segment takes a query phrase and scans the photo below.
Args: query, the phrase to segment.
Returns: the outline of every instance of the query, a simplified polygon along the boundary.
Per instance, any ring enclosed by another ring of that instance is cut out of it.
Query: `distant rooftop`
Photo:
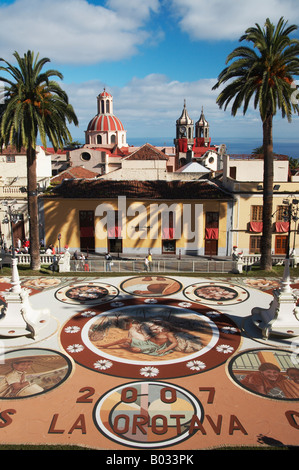
[[[263,154],[229,154],[229,158],[232,160],[254,160],[259,160],[263,159]],[[280,155],[274,154],[273,157],[276,160],[289,160],[289,157],[285,155]]]
[[[150,144],[146,143],[141,147],[137,149],[137,150],[130,154],[131,155],[125,158],[128,160],[168,160],[167,156],[161,151],[159,150],[155,147]]]
[[[189,199],[231,199],[232,195],[228,193],[214,183],[208,180],[194,181],[128,181],[124,180],[120,181],[115,181],[99,179],[90,180],[78,179],[63,180],[62,184],[52,189],[48,196],[52,197],[77,198],[116,198],[119,196],[125,196],[131,198],[138,199],[142,198],[167,200],[172,199],[184,200]]]
[[[60,183],[65,180],[84,179],[96,178],[100,175],[98,173],[88,170],[83,167],[78,166],[76,167],[71,167],[51,178],[51,182],[54,183]]]

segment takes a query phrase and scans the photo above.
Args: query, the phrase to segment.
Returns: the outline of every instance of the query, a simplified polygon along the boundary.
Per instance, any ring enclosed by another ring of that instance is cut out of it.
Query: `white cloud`
[[[132,146],[135,142],[135,138],[145,138],[150,143],[156,144],[158,138],[161,144],[165,142],[172,145],[176,130],[176,121],[181,115],[185,100],[189,116],[196,122],[199,118],[203,107],[205,116],[210,126],[210,135],[214,144],[228,143],[233,138],[242,140],[253,137],[257,142],[262,142],[262,126],[258,111],[250,107],[245,116],[240,112],[233,118],[229,111],[220,110],[216,102],[217,91],[211,91],[216,79],[203,79],[191,82],[171,81],[166,75],[151,74],[141,79],[135,77],[123,87],[112,87],[106,88],[114,97],[114,113],[122,122],[127,132],[127,142]],[[97,112],[97,95],[102,92],[105,84],[98,80],[91,80],[80,84],[64,84],[64,88],[67,92],[71,103],[74,107],[80,122],[79,128],[70,127],[73,139],[84,142],[87,125]],[[279,139],[294,138],[297,134],[299,117],[294,116],[293,123],[289,123],[278,114],[274,121],[274,140]]]
[[[133,19],[137,22],[138,27],[138,22],[142,22],[147,19],[148,19],[152,11],[156,13],[158,12],[160,7],[159,0],[123,0],[107,0],[106,3],[107,7],[115,11],[119,15],[124,18],[128,18]]]
[[[201,39],[218,40],[236,40],[243,34],[248,27],[253,26],[258,23],[262,26],[267,16],[274,24],[282,15],[290,24],[299,23],[299,5],[298,0],[249,0],[208,0],[170,0],[173,10],[179,18],[179,22],[181,29],[189,34],[191,38],[197,40]]]
[[[0,56],[10,61],[11,54],[16,50],[21,54],[25,44],[25,52],[29,49],[39,52],[41,56],[49,57],[53,62],[68,64],[91,64],[103,61],[113,61],[130,57],[136,53],[140,45],[146,41],[148,34],[143,28],[150,15],[151,11],[157,12],[159,4],[157,0],[129,0],[125,2],[118,0],[108,0],[105,7],[92,4],[85,0],[17,0],[13,3],[0,6]],[[124,8],[125,3],[128,7]]]
[[[143,78],[134,78],[122,88],[112,87],[107,89],[114,97],[114,113],[122,122],[127,132],[127,140],[130,145],[135,137],[151,137],[174,138],[176,122],[182,112],[185,99],[189,117],[196,122],[199,118],[203,107],[205,116],[209,123],[211,136],[225,136],[228,132],[230,136],[234,133],[240,133],[248,137],[249,128],[252,135],[261,134],[261,125],[257,111],[249,110],[245,118],[241,113],[233,118],[229,111],[225,112],[219,109],[216,103],[217,92],[211,89],[217,79],[203,79],[192,82],[171,81],[166,75],[150,74]],[[74,107],[80,121],[80,127],[72,131],[75,140],[84,140],[84,133],[90,120],[97,113],[97,95],[103,90],[104,84],[99,81],[90,81],[80,84],[64,85],[71,103]]]

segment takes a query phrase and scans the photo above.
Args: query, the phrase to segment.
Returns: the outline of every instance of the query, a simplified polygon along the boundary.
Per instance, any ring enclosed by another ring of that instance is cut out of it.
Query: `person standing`
[[[149,271],[152,271],[152,261],[153,263],[151,252],[149,252],[148,259],[148,265]]]
[[[144,260],[144,267],[145,271],[147,271],[148,273],[149,269],[149,262],[148,255]]]
[[[112,260],[112,258],[109,252],[107,252],[105,257],[106,261],[106,271],[107,271],[111,272]]]

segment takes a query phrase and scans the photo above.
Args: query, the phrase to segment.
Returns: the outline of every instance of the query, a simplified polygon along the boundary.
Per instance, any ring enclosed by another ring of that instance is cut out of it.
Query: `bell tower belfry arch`
[[[103,92],[97,96],[97,104],[98,114],[109,114],[113,115],[113,96],[110,94],[106,92],[105,87]]]
[[[199,139],[199,143],[203,146],[209,146],[210,141],[209,130],[209,125],[208,121],[206,121],[203,110],[202,106],[202,111],[199,120],[196,122],[195,127],[195,139]]]
[[[182,112],[180,117],[176,121],[176,138],[174,139],[174,143],[176,148],[177,164],[178,169],[180,166],[184,165],[192,159],[192,150],[194,143],[194,121],[189,117],[188,112],[186,106],[186,100],[184,100],[184,104]]]

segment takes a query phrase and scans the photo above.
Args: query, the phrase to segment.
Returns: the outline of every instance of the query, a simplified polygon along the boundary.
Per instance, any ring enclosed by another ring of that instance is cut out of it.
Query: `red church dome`
[[[124,128],[122,122],[115,116],[111,114],[98,114],[89,122],[88,126],[87,131],[97,131],[101,132],[116,131],[124,131]]]
[[[99,98],[112,98],[112,95],[110,93],[106,92],[105,87],[104,90],[101,94],[100,92]]]

